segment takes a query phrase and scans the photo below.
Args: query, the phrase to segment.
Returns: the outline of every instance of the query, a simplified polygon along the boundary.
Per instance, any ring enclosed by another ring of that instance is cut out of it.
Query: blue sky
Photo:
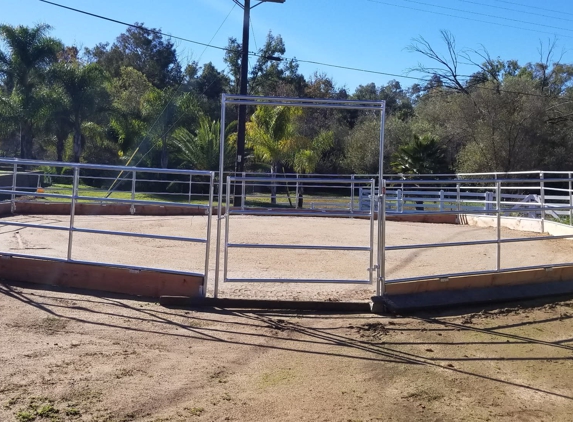
[[[422,57],[406,50],[413,37],[422,36],[443,52],[439,31],[443,29],[451,31],[456,38],[458,48],[479,50],[484,46],[494,58],[516,59],[522,64],[538,60],[540,44],[557,38],[557,58],[563,53],[563,62],[573,62],[573,1],[566,0],[431,0],[288,0],[283,4],[264,3],[252,10],[251,51],[262,45],[269,30],[283,36],[287,50],[286,57],[403,75],[420,61],[429,65]],[[131,23],[138,21],[178,36],[219,46],[226,46],[228,37],[242,38],[242,10],[230,0],[53,0],[58,3]],[[42,22],[54,26],[52,34],[68,44],[90,47],[101,41],[112,42],[126,27],[54,7],[36,0],[0,0],[0,23],[31,25]],[[301,72],[307,77],[318,71],[331,76],[339,86],[345,86],[352,92],[358,85],[373,82],[380,86],[396,78],[406,87],[417,81],[394,77],[333,68],[314,64],[300,64]],[[211,61],[220,69],[224,69],[223,52],[184,42],[176,41],[183,64],[190,59],[199,60],[201,64]],[[470,73],[474,68],[466,67],[463,71]]]

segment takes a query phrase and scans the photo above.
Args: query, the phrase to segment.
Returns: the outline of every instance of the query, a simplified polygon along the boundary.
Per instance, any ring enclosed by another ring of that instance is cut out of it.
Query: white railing
[[[0,159],[0,176],[12,180],[10,184],[0,182],[0,201],[9,202],[11,217],[0,220],[0,226],[39,229],[51,231],[67,232],[67,253],[62,255],[42,256],[30,253],[16,253],[10,250],[0,250],[0,256],[6,257],[13,256],[79,263],[102,265],[127,268],[131,270],[154,270],[204,276],[205,284],[208,277],[215,178],[213,172],[170,169],[145,168],[11,159]],[[199,261],[194,266],[193,270],[177,271],[159,266],[142,266],[129,263],[121,263],[113,262],[114,257],[110,254],[106,262],[74,259],[74,234],[90,234],[130,238],[136,243],[135,239],[149,239],[155,241],[171,241],[189,244],[204,244],[204,254],[198,256]],[[108,230],[79,224],[76,218],[79,208],[88,205],[95,216],[106,206],[121,206],[124,210],[135,214],[140,207],[151,206],[165,208],[189,209],[189,213],[201,213],[207,217],[206,229],[201,236],[167,235],[157,232],[140,232]],[[48,204],[65,204],[64,212],[69,213],[69,224],[54,224],[26,218],[18,213],[19,209],[32,203]],[[175,182],[164,180],[168,177],[181,179],[185,184],[194,180],[201,188],[201,196],[192,203],[180,198],[174,198],[164,189],[157,189],[152,192],[136,191],[138,184],[143,187],[155,184],[163,185]],[[129,190],[116,191],[114,188],[124,182]],[[46,173],[41,170],[43,166],[54,168],[56,173]],[[94,188],[95,184],[103,185],[105,188]],[[63,182],[59,184],[53,183],[56,178]],[[206,292],[206,283],[203,288],[203,295]]]

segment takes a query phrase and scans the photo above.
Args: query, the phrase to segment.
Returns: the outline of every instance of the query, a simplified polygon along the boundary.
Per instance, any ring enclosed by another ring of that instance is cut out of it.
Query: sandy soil
[[[361,252],[260,249],[230,249],[229,254],[229,278],[284,278],[368,280],[369,252]],[[230,223],[229,239],[231,243],[293,244],[369,246],[369,220],[289,217],[249,217],[233,216]],[[79,260],[203,272],[205,248],[203,244],[92,234],[74,233],[73,258]],[[387,253],[388,279],[469,271],[495,269],[496,245],[473,246],[393,251]],[[221,283],[221,297],[246,297],[292,299],[345,300],[367,300],[375,292],[373,285],[343,284],[285,284]],[[148,233],[179,236],[205,237],[207,217],[77,216],[75,222],[76,227],[139,233]],[[442,224],[387,222],[387,245],[420,244],[495,239],[496,229]],[[0,251],[66,258],[68,244],[68,232],[6,226],[0,226]],[[573,261],[573,240],[557,239],[548,241],[502,244],[502,267],[512,267],[569,262]],[[5,221],[32,222],[66,227],[69,223],[69,216],[35,216],[8,217]],[[209,283],[208,290],[212,294],[215,264],[215,220],[213,220]],[[503,238],[524,238],[538,235],[503,229]]]
[[[0,421],[184,422],[189,421],[473,421],[571,421],[573,394],[573,301],[497,310],[467,310],[467,315],[430,315],[413,318],[388,318],[372,315],[322,315],[264,311],[184,310],[165,309],[154,303],[111,297],[96,297],[0,283]]]

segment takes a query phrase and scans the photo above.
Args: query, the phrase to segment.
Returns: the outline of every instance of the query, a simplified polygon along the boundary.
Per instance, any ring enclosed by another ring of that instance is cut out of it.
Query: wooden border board
[[[204,277],[154,271],[142,271],[99,265],[80,264],[71,262],[62,262],[28,258],[4,256],[0,256],[0,278],[7,280],[91,290],[157,298],[164,295],[181,296],[200,298]]]
[[[547,268],[528,270],[495,273],[497,272],[480,275],[453,277],[447,279],[431,278],[425,280],[409,282],[391,283],[386,285],[386,294],[391,295],[406,294],[452,290],[462,290],[476,288],[503,286],[512,286],[550,282],[569,281],[573,281],[573,266],[555,267],[548,266]]]

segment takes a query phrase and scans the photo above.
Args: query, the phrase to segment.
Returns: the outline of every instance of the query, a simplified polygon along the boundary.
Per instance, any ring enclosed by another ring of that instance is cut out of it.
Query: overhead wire
[[[568,35],[560,34],[553,32],[544,31],[530,28],[526,28],[518,26],[505,24],[501,23],[472,18],[464,16],[455,15],[441,12],[422,9],[404,5],[400,5],[393,3],[389,3],[384,1],[376,0],[365,0],[371,2],[404,9],[411,10],[433,14],[443,16],[466,20],[476,22],[516,29],[532,32],[539,33],[543,33],[553,35],[555,35],[566,38],[573,38],[573,35]],[[404,0],[407,1],[412,1],[410,0]]]
[[[502,3],[510,4],[519,6],[521,7],[534,9],[541,10],[548,12],[569,15],[573,16],[573,13],[571,13],[549,9],[545,7],[540,7],[522,4],[520,3],[504,0],[493,0]]]
[[[136,149],[135,151],[126,164],[128,165],[143,144],[147,138],[167,109],[181,88],[183,84],[183,79],[178,85],[176,89],[170,96],[165,106],[160,113],[152,126],[148,129],[147,133]],[[236,5],[233,5],[230,11],[225,18],[212,37],[208,44],[206,44],[202,52],[197,61],[198,64],[208,47],[209,49],[210,44],[219,32],[225,23],[228,19],[234,9],[235,9]],[[206,87],[203,93],[212,85],[213,81],[210,85]]]
[[[521,20],[507,17],[492,15],[491,14],[478,12],[465,9],[460,9],[451,7],[432,4],[415,0],[400,0],[402,1],[441,9],[448,10],[480,16],[497,19],[526,24],[529,25],[534,25],[548,28],[573,32],[573,30],[571,29],[553,26],[540,23]]]
[[[310,60],[299,59],[295,57],[292,58],[284,56],[280,56],[282,60],[294,60],[300,63],[314,64],[315,65],[353,71],[412,80],[423,82],[428,82],[427,78],[392,73],[334,64]],[[138,25],[131,24],[114,19],[62,5],[46,0],[39,0],[39,1],[91,16],[97,18],[113,22],[130,27],[148,29]],[[225,47],[216,46],[201,42],[196,41],[181,37],[170,35],[157,30],[148,30],[150,31],[168,37],[195,44],[206,46],[206,48],[214,48],[225,51],[233,51]],[[365,0],[370,2],[383,4],[410,9],[443,15],[457,17],[455,16],[437,12],[427,11],[406,6],[400,6],[376,0]],[[534,96],[544,97],[544,95],[539,94],[510,91],[501,89],[491,88],[500,92],[504,92]],[[261,54],[254,52],[249,52],[249,56],[261,57]],[[477,20],[481,22],[496,24],[496,23]],[[485,87],[476,87],[482,89],[490,89]],[[507,25],[501,24],[497,24],[503,26],[514,27]],[[470,18],[461,18],[463,19],[476,20]]]
[[[227,50],[226,48],[217,46],[209,45],[209,44],[177,36],[167,34],[155,29],[150,29],[145,27],[141,25],[132,24],[122,21],[100,15],[78,9],[67,6],[47,0],[39,0],[39,1],[58,7],[79,13],[100,19],[119,24],[137,29],[144,29],[150,32],[155,34],[172,38],[191,43],[221,50]]]
[[[222,47],[181,37],[168,34],[158,30],[153,29],[149,29],[140,25],[136,25],[115,19],[77,9],[66,6],[47,0],[38,0],[45,3],[46,3],[72,11],[84,14],[93,17],[116,23],[122,25],[138,29],[143,29],[153,33],[187,42],[204,46],[207,48],[213,48],[227,52],[231,52],[232,50],[226,47]],[[295,60],[300,63],[314,64],[322,66],[349,70],[394,77],[415,80],[423,80],[423,78],[419,78],[403,75],[391,73],[345,66],[295,58],[283,57],[282,58],[286,60]],[[260,53],[250,51],[249,56],[261,57]]]
[[[162,111],[155,120],[152,126],[148,130],[146,134],[143,138],[124,166],[128,167],[138,152],[145,141],[148,140],[149,135],[161,118],[183,85],[183,80],[181,80],[176,89],[171,95]],[[236,6],[235,3],[208,43],[203,50],[197,61],[198,64],[208,47],[209,48],[211,43],[226,22]],[[122,173],[120,173],[108,190],[108,197],[113,191],[114,185],[119,186],[122,180],[116,183],[121,177]],[[169,133],[172,128],[181,120],[182,116],[181,116],[160,136],[162,137]],[[136,168],[143,160],[154,148],[153,144],[152,146],[138,161],[135,165]],[[203,95],[215,81],[213,80],[203,91]],[[175,39],[182,39],[178,37]],[[176,37],[170,36],[172,38]],[[42,1],[46,0],[39,0]]]
[[[457,0],[460,2],[476,5],[482,7],[487,7],[496,9],[509,11],[513,13],[520,13],[535,16],[552,19],[565,21],[569,22],[573,22],[573,19],[561,17],[547,15],[534,12],[523,11],[512,8],[502,6],[498,6],[470,0]],[[541,9],[544,10],[546,9]]]

